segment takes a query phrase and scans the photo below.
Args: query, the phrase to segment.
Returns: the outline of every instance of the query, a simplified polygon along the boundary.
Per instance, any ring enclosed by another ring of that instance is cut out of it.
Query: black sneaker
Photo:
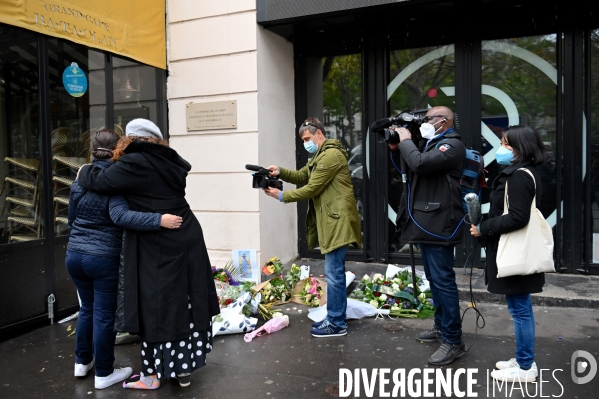
[[[320,325],[325,321],[323,320],[319,321],[317,321],[312,323],[312,328],[316,328],[320,327]]]
[[[428,363],[434,365],[446,365],[452,363],[456,359],[464,355],[465,353],[466,347],[464,343],[451,345],[444,342],[436,352],[428,359]]]
[[[189,374],[185,375],[181,375],[176,377],[181,387],[189,387],[191,382],[191,375]]]
[[[429,342],[442,341],[442,334],[441,332],[438,328],[434,327],[431,330],[422,332],[418,334],[417,333],[416,340],[424,342]]]

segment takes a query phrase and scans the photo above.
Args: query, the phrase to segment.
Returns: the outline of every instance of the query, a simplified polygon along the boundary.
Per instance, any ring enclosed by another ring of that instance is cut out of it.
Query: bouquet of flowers
[[[270,258],[268,262],[266,262],[262,268],[262,272],[266,275],[280,276],[282,272],[283,268],[283,264],[279,258],[275,256],[275,257]]]
[[[291,268],[289,272],[285,273],[285,280],[288,286],[292,292],[294,291],[295,287],[300,280],[301,270],[296,264],[292,264]]]
[[[212,267],[212,274],[215,281],[219,281],[227,284],[233,286],[238,286],[240,283],[233,278],[230,271],[224,268],[217,268],[213,266]]]
[[[314,277],[310,277],[300,281],[295,288],[293,297],[293,301],[299,303],[313,307],[324,305],[326,302],[326,297],[324,289],[326,286],[326,282]]]
[[[401,271],[392,277],[384,276],[380,274],[376,274],[372,277],[365,275],[356,289],[350,294],[350,298],[359,299],[368,303],[378,309],[388,310],[390,316],[417,318],[433,317],[434,313],[434,307],[431,299],[429,302],[430,290],[423,292],[418,296],[418,301],[413,295],[414,291],[413,286],[411,272],[407,271]],[[421,277],[417,277],[417,282],[422,281]]]
[[[241,296],[243,290],[241,286],[233,286],[226,283],[220,280],[215,280],[216,291],[221,309],[227,306],[236,300]]]
[[[278,276],[260,284],[253,287],[253,289],[261,294],[261,304],[279,304],[287,302],[291,297],[289,290],[282,277]]]
[[[252,331],[256,328],[257,318],[247,317],[243,312],[244,307],[251,301],[251,294],[246,292],[227,306],[221,309],[221,313],[212,319],[212,332],[213,336],[223,334],[246,333]]]

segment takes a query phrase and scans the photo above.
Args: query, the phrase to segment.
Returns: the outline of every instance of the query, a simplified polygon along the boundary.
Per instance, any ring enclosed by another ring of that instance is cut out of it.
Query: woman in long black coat
[[[542,194],[541,177],[535,166],[542,164],[545,158],[543,142],[537,132],[529,126],[519,125],[508,127],[502,138],[502,146],[496,153],[497,162],[501,165],[507,165],[493,182],[490,203],[489,219],[483,221],[477,226],[471,225],[471,235],[478,237],[482,237],[486,243],[486,272],[485,276],[488,292],[505,295],[509,311],[513,318],[516,342],[516,357],[506,361],[500,361],[495,364],[498,370],[494,370],[491,375],[497,380],[511,382],[515,381],[528,382],[535,381],[538,372],[534,357],[535,323],[530,294],[541,292],[545,281],[543,273],[498,278],[496,259],[500,235],[524,228],[530,220],[531,204],[535,196],[537,206]],[[508,183],[509,213],[504,215],[504,197],[506,181]],[[534,175],[534,180],[526,171],[520,168],[528,169]]]
[[[133,376],[122,385],[127,388],[154,389],[160,387],[160,378],[177,378],[183,387],[190,384],[190,373],[206,363],[205,356],[212,348],[211,319],[220,312],[209,258],[200,224],[185,199],[186,178],[191,166],[163,141],[161,131],[149,120],[135,119],[126,126],[126,136],[118,144],[113,159],[116,163],[105,169],[87,165],[79,171],[79,184],[85,188],[93,188],[96,192],[123,195],[133,211],[167,213],[181,216],[183,221],[180,229],[149,232],[125,231],[123,263],[116,318],[115,329],[141,335],[141,376]]]

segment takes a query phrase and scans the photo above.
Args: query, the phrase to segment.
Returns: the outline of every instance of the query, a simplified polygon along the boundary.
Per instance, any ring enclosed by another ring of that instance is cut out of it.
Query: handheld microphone
[[[468,216],[471,224],[476,225],[481,221],[482,217],[480,204],[479,197],[474,193],[469,193],[465,195],[464,199],[466,202],[468,212]]]

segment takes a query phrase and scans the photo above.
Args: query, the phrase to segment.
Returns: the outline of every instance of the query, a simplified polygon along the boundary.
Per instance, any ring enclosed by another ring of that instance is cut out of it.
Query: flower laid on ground
[[[246,333],[255,329],[257,322],[257,318],[247,316],[242,311],[245,306],[251,299],[251,294],[245,291],[239,298],[225,307],[221,308],[221,313],[213,318],[212,334],[215,335],[223,334]]]
[[[292,293],[294,289],[297,284],[300,280],[301,270],[296,264],[292,264],[291,269],[286,273],[285,274],[285,280]]]
[[[262,304],[262,293],[252,288],[255,287],[254,282],[248,281],[238,286],[231,286],[218,280],[215,280],[216,289],[221,309],[226,308],[247,292],[250,296],[248,301],[244,303],[241,312],[244,316],[249,317],[253,315],[259,314],[264,320],[268,320],[275,316],[282,314],[280,310],[271,308],[275,303]],[[217,321],[222,321],[222,319],[217,319]]]
[[[215,283],[216,291],[219,303],[221,309],[227,306],[236,300],[240,297],[243,291],[241,286],[233,286],[226,283],[220,280],[215,279]]]
[[[220,281],[227,284],[234,286],[238,286],[239,282],[234,279],[229,271],[225,269],[212,266],[212,274],[215,281]]]
[[[274,303],[275,304],[287,301],[291,296],[288,288],[284,280],[280,277],[275,277],[275,278],[268,280],[264,286],[260,288],[259,292],[260,292],[262,296],[261,303],[264,304]]]
[[[350,294],[350,298],[358,299],[368,303],[378,309],[383,309],[388,310],[390,316],[415,318],[425,318],[434,316],[434,308],[429,289],[419,294],[417,300],[413,295],[413,285],[411,272],[407,271],[402,271],[390,278],[377,273],[371,277],[366,275],[362,279],[357,288]],[[422,281],[421,277],[417,276],[417,284]]]
[[[309,306],[315,307],[320,306],[320,302],[323,293],[323,289],[321,285],[317,279],[313,277],[309,277],[306,281],[300,293],[300,297],[303,303]]]
[[[275,257],[270,258],[268,262],[262,267],[262,272],[266,275],[280,276],[282,272],[283,268],[283,264],[279,258],[275,256]]]

